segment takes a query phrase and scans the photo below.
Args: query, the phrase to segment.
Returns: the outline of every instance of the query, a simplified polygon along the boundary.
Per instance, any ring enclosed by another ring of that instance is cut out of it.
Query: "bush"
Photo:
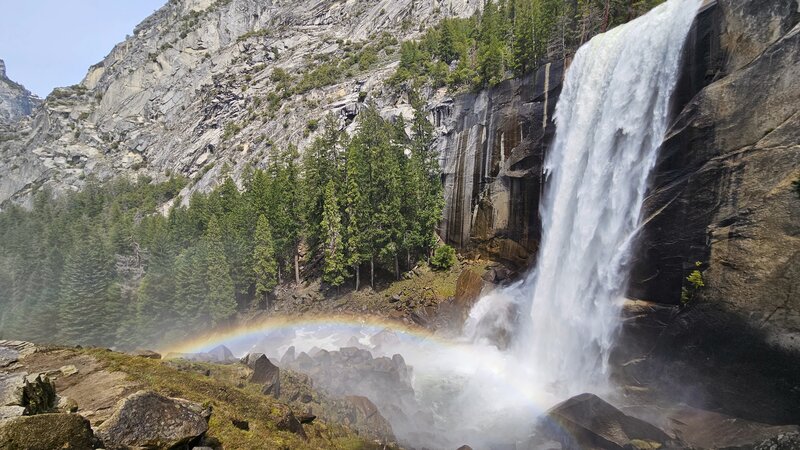
[[[436,249],[433,256],[430,261],[430,265],[436,270],[448,270],[456,264],[457,260],[455,249],[447,244]]]
[[[686,278],[689,284],[688,288],[684,286],[681,291],[681,304],[686,305],[693,300],[696,294],[701,288],[705,287],[703,276],[700,270],[702,263],[698,261],[695,264],[696,269],[691,272]]]

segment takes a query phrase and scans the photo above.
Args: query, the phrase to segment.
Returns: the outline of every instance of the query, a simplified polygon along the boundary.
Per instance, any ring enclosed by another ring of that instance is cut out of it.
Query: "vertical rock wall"
[[[564,63],[556,61],[520,79],[508,80],[491,89],[461,95],[434,108],[434,121],[442,135],[438,142],[444,177],[446,205],[440,235],[448,243],[464,250],[476,250],[517,267],[525,267],[538,248],[540,230],[538,206],[543,179],[542,173],[545,151],[553,137],[555,130],[552,118],[564,74]]]

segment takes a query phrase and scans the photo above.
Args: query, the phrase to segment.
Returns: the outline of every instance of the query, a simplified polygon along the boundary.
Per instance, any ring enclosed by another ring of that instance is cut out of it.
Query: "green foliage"
[[[448,270],[458,262],[454,248],[448,245],[444,245],[436,249],[433,256],[430,261],[431,267],[438,270]]]
[[[584,42],[594,35],[637,17],[664,0],[578,0],[566,2],[562,0],[485,0],[482,11],[469,18],[447,18],[426,32],[419,40],[401,43],[400,62],[389,83],[396,86],[409,82],[415,87],[425,83],[435,86],[447,85],[451,88],[480,88],[494,85],[514,74],[520,76],[535,69],[547,59],[562,58],[576,50]]]
[[[277,284],[277,263],[275,259],[275,252],[273,243],[273,239],[268,220],[264,214],[260,214],[257,223],[255,233],[255,245],[253,257],[253,270],[255,278],[255,288],[257,296],[265,296],[272,292]]]
[[[681,295],[681,303],[685,305],[692,301],[699,290],[700,291],[705,285],[702,272],[698,269],[702,267],[702,262],[697,261],[695,264],[696,269],[694,270],[687,276],[686,281],[688,281],[689,285],[682,288]]]
[[[330,179],[325,189],[323,216],[321,224],[324,232],[323,251],[324,260],[323,281],[337,287],[344,283],[347,273],[343,240],[343,232],[341,212],[337,198],[335,183],[333,179]]]
[[[327,116],[316,139],[301,159],[295,147],[272,148],[265,168],[244,170],[240,186],[226,175],[232,170],[226,163],[218,173],[226,178],[208,193],[195,192],[187,200],[179,197],[188,180],[176,176],[158,184],[143,175],[136,181],[121,179],[101,183],[89,178],[84,190],[54,198],[45,191],[36,195],[29,210],[10,204],[0,214],[0,337],[123,347],[166,345],[201,330],[221,326],[240,312],[262,303],[280,282],[299,279],[299,248],[304,244],[311,273],[320,273],[326,283],[337,288],[354,276],[358,284],[363,266],[369,265],[371,282],[377,273],[393,272],[398,277],[401,267],[411,269],[416,260],[428,257],[436,244],[435,230],[444,205],[437,156],[432,147],[433,130],[420,101],[412,94],[415,115],[408,127],[404,120],[387,121],[371,106],[364,111],[352,138],[340,130],[337,116]]]

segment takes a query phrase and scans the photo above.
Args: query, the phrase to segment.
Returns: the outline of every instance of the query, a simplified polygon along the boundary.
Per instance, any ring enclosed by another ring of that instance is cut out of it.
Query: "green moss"
[[[241,365],[222,365],[176,361],[162,361],[136,357],[100,349],[76,350],[84,352],[96,358],[110,370],[125,373],[129,379],[164,395],[183,398],[212,407],[212,414],[207,435],[209,439],[219,441],[224,448],[247,449],[280,448],[303,449],[368,449],[381,447],[360,438],[347,428],[318,420],[304,427],[307,435],[307,440],[290,432],[278,430],[276,422],[288,411],[287,405],[260,393],[257,386],[242,382],[245,374]],[[249,421],[250,431],[244,431],[233,426],[232,419]]]

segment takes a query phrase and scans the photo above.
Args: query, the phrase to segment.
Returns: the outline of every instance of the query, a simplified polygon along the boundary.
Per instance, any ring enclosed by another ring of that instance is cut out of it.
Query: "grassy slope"
[[[131,380],[165,395],[182,398],[212,406],[213,411],[209,425],[208,438],[218,441],[227,449],[375,449],[384,447],[359,437],[346,427],[335,424],[327,424],[319,420],[309,425],[304,425],[307,440],[290,432],[278,430],[276,424],[289,410],[288,406],[259,392],[256,386],[244,384],[241,388],[231,381],[241,378],[241,372],[238,366],[205,365],[211,373],[209,377],[196,370],[179,370],[175,367],[162,361],[135,357],[105,350],[91,349],[85,351],[106,365],[108,370],[125,372]],[[249,421],[250,431],[241,430],[233,426],[232,419]]]

